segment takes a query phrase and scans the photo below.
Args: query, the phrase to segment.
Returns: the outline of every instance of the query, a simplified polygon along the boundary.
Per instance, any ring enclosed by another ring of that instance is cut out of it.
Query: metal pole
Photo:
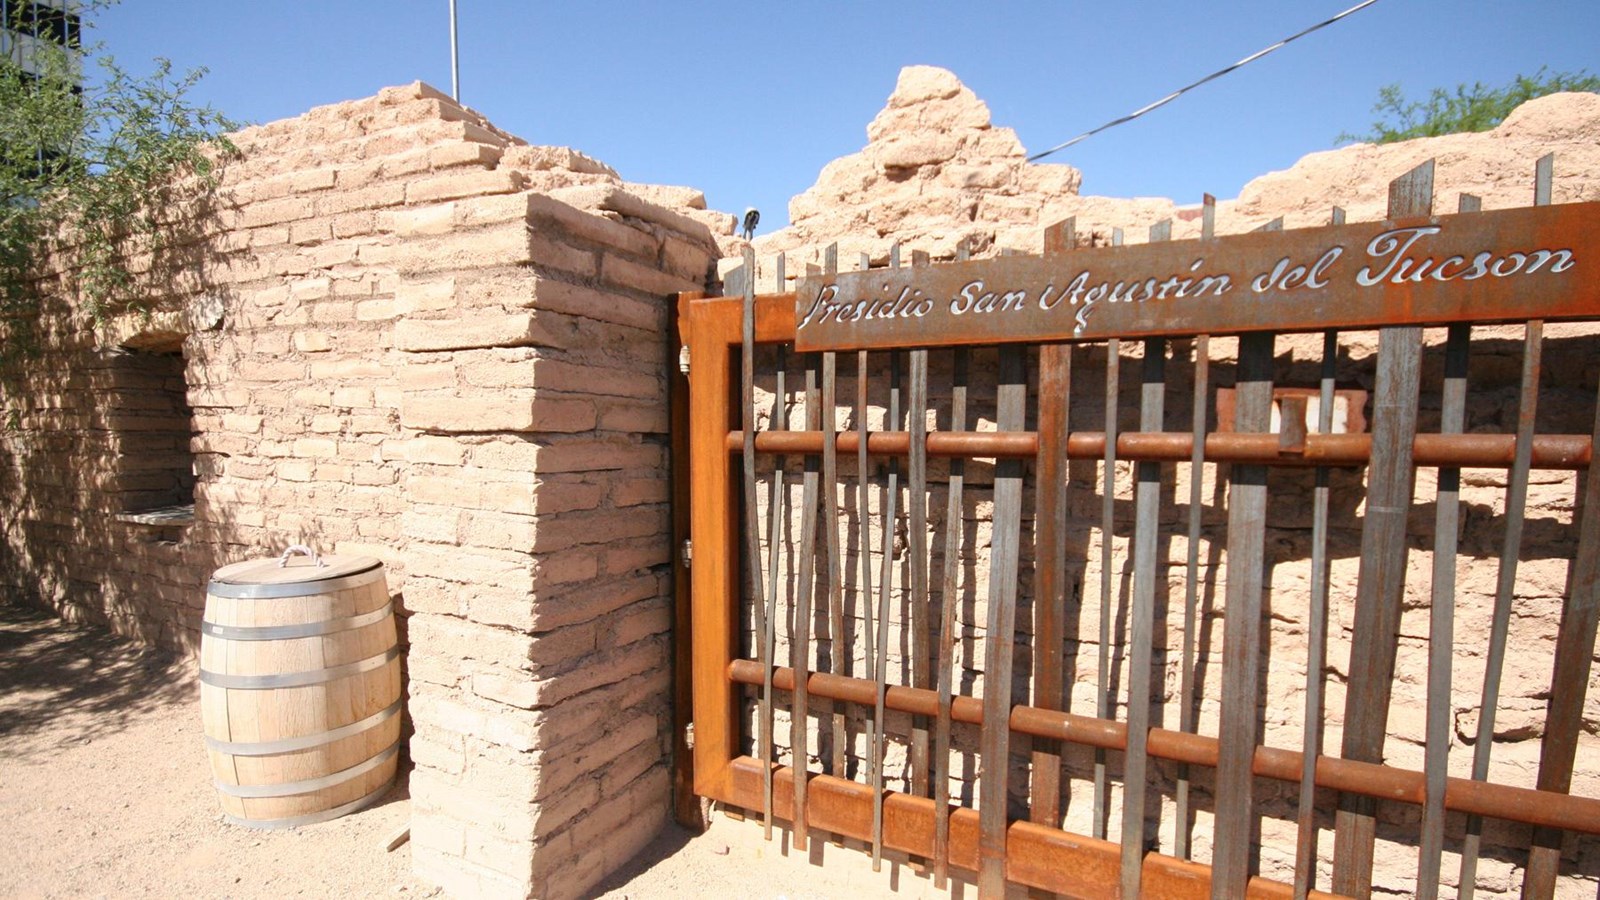
[[[450,38],[452,99],[459,103],[460,99],[459,90],[459,73],[457,27],[457,5],[456,0],[449,0]]]

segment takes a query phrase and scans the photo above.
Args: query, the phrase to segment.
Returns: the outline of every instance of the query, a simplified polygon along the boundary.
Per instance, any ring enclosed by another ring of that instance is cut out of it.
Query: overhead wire
[[[1138,118],[1174,100],[1185,93],[1230,73],[1275,51],[1298,39],[1337,22],[1379,1],[1377,0],[1364,0],[1326,20],[1304,29],[1177,90],[1131,113],[1106,123],[1050,148],[1027,157],[1029,162],[1038,160],[1074,145],[1096,134]]]

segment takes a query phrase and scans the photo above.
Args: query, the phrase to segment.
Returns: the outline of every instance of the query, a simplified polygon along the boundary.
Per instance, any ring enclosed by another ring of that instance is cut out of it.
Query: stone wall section
[[[0,369],[0,405],[10,426],[0,438],[0,589],[143,640],[195,652],[208,573],[227,562],[277,553],[291,543],[383,559],[406,628],[414,814],[412,851],[418,873],[465,897],[574,897],[645,844],[667,819],[669,556],[665,323],[672,293],[705,288],[717,243],[734,225],[692,189],[628,184],[606,166],[569,149],[526,145],[426,85],[415,84],[240,132],[209,207],[176,224],[171,248],[133,261],[148,307],[93,324],[72,303],[71,271],[46,274],[38,354]],[[123,522],[128,491],[155,482],[138,454],[189,454],[195,518],[187,527]],[[153,375],[181,347],[182,369]],[[175,389],[193,411],[186,421],[170,400]],[[11,339],[29,323],[2,323]]]

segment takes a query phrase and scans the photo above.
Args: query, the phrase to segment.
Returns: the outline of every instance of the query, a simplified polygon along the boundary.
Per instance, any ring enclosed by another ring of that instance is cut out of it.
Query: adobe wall
[[[891,244],[948,260],[963,243],[978,256],[1041,252],[1043,227],[1075,215],[1079,240],[1108,243],[1114,228],[1141,244],[1155,222],[1172,218],[1174,240],[1199,237],[1199,209],[1164,200],[1081,197],[1075,170],[1030,164],[1011,130],[994,127],[982,102],[945,70],[911,67],[870,127],[865,149],[824,166],[816,184],[791,202],[792,226],[756,239],[758,291],[775,291],[773,257],[784,252],[789,274],[822,262],[825,245],[838,242],[841,269],[886,265]],[[1557,95],[1526,104],[1495,131],[1313,154],[1286,171],[1263,176],[1217,206],[1218,234],[1245,232],[1283,215],[1289,228],[1325,224],[1335,203],[1354,221],[1383,219],[1389,181],[1430,158],[1436,159],[1435,212],[1454,212],[1461,192],[1479,194],[1488,210],[1531,205],[1535,160],[1555,152],[1554,203],[1600,199],[1600,95]],[[1489,776],[1497,782],[1534,787],[1557,628],[1576,539],[1573,514],[1579,483],[1572,472],[1534,471]],[[1263,742],[1297,750],[1304,722],[1313,476],[1308,470],[1278,469],[1269,481]],[[1506,470],[1465,470],[1457,577],[1451,775],[1469,778],[1505,518]],[[1422,769],[1436,470],[1420,468],[1408,532],[1411,542],[1385,761],[1409,769]],[[1093,715],[1096,710],[1102,598],[1101,464],[1084,460],[1071,465],[1066,653],[1070,712]],[[1158,627],[1152,722],[1177,727],[1188,542],[1189,465],[1164,465],[1156,602],[1166,625]],[[1343,728],[1365,489],[1361,473],[1335,471],[1330,546],[1332,590],[1324,746],[1337,756]],[[1216,734],[1225,612],[1227,468],[1209,465],[1201,475],[1204,509],[1200,547],[1199,731]],[[1546,326],[1538,431],[1587,435],[1592,428],[1600,361],[1594,325]],[[983,692],[992,470],[979,460],[968,465],[964,553],[975,560],[963,578],[954,682],[969,694]],[[1514,433],[1522,358],[1522,327],[1474,328],[1466,431]],[[857,590],[860,553],[854,457],[839,460],[847,650],[854,676],[865,676],[867,612]],[[1415,807],[1384,804],[1375,883],[1402,896],[1416,890]],[[1262,780],[1261,875],[1292,882],[1296,789]],[[1110,579],[1113,622],[1126,621],[1132,579],[1133,471],[1125,461],[1116,470]],[[908,684],[909,555],[904,471],[894,536],[897,590],[890,627],[889,683]],[[1527,843],[1526,829],[1490,821],[1478,879],[1485,894],[1515,891]],[[1075,350],[1072,429],[1099,432],[1105,423],[1103,345]],[[1166,428],[1186,432],[1192,419],[1192,341],[1171,341],[1167,350]],[[1275,384],[1315,387],[1319,376],[1321,335],[1278,337]],[[1092,755],[1082,747],[1063,752],[1072,783],[1062,805],[1064,828],[1091,834]],[[1600,797],[1600,770],[1581,761],[1600,757],[1600,676],[1592,674],[1573,793]],[[940,603],[947,472],[937,459],[929,464],[928,526],[932,603]],[[1376,334],[1342,332],[1337,369],[1339,386],[1373,389]],[[1032,642],[1032,490],[1024,498],[1017,643]],[[1427,331],[1420,430],[1438,429],[1443,329]],[[1149,827],[1171,853],[1175,824],[1174,767],[1157,763]],[[1600,872],[1600,841],[1569,839],[1564,890],[1592,893]],[[992,430],[996,355],[980,348],[971,359],[973,418]],[[1138,430],[1140,341],[1122,342],[1120,430]],[[951,794],[970,803],[977,773],[976,735],[956,728]],[[930,353],[929,429],[948,427],[950,355]],[[908,717],[890,714],[886,777],[891,789],[906,790]],[[883,570],[884,465],[876,462],[868,512],[874,585]],[[1120,626],[1112,638],[1114,718],[1126,721],[1127,646]],[[867,419],[874,430],[886,426],[887,354],[875,354]],[[835,421],[854,429],[855,364],[842,360]],[[1209,773],[1197,780],[1196,855],[1210,856]],[[871,709],[852,709],[851,752],[865,778]],[[1212,386],[1233,384],[1234,341],[1212,341]],[[1014,757],[1013,815],[1027,815],[1024,741]],[[789,458],[789,535],[800,534],[799,459]],[[803,421],[800,361],[788,357],[791,428]],[[1462,820],[1451,817],[1443,872],[1454,886]],[[789,725],[783,693],[774,732],[781,763],[788,764]],[[818,624],[813,669],[840,652]],[[772,407],[773,379],[757,379],[762,428]],[[1013,697],[1034,697],[1023,650]],[[813,771],[823,767],[827,735],[810,731]],[[791,553],[780,576],[791,599],[798,570]],[[1113,786],[1109,833],[1118,834],[1121,800]],[[769,460],[763,469],[760,505],[766,520]],[[1332,859],[1332,835],[1324,825],[1322,859]],[[780,636],[777,663],[788,666],[790,647]],[[745,708],[747,734],[755,734],[753,699]],[[779,357],[767,354],[761,372],[771,372]],[[724,274],[741,264],[725,257]]]
[[[892,243],[927,252],[936,260],[953,258],[960,244],[979,257],[1005,251],[1037,254],[1043,228],[1074,216],[1080,241],[1108,244],[1114,229],[1123,229],[1127,243],[1144,243],[1150,225],[1170,218],[1175,241],[1200,236],[1200,198],[1119,198],[1080,194],[1081,172],[1064,163],[1030,163],[1013,129],[993,125],[988,106],[949,71],[928,65],[904,68],[886,104],[867,127],[867,145],[822,167],[815,184],[790,201],[790,226],[752,241],[760,256],[788,253],[790,274],[820,261],[824,246],[838,241],[842,268],[853,268],[861,253],[884,266]],[[1428,159],[1436,159],[1435,212],[1455,213],[1460,193],[1479,195],[1486,210],[1531,205],[1533,162],[1547,153],[1556,153],[1553,203],[1600,200],[1600,95],[1568,92],[1527,102],[1493,130],[1383,145],[1359,144],[1306,155],[1288,169],[1263,175],[1245,185],[1237,198],[1217,201],[1217,234],[1246,233],[1281,215],[1288,229],[1328,224],[1331,205],[1344,207],[1351,222],[1383,220],[1389,181]],[[721,268],[731,268],[743,243],[734,240]]]
[[[0,588],[74,618],[104,621],[119,633],[194,653],[208,574],[220,565],[306,543],[325,553],[374,555],[385,562],[408,640],[413,863],[420,874],[464,896],[573,897],[647,842],[667,818],[669,533],[666,472],[666,325],[669,294],[703,288],[729,217],[706,211],[698,191],[627,183],[606,166],[564,148],[528,146],[421,83],[242,131],[210,205],[175,204],[172,248],[132,261],[151,311],[116,314],[97,328],[74,303],[70,273],[47,273],[40,320],[3,322],[9,347],[33,325],[39,352],[9,359],[0,383]],[[188,495],[195,501],[193,524],[129,515]]]

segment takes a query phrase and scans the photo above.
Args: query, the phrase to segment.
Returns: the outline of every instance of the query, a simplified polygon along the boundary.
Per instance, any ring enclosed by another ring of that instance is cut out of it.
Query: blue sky
[[[609,163],[628,180],[691,185],[705,191],[711,206],[736,213],[753,204],[763,211],[762,232],[784,225],[788,198],[810,186],[823,165],[866,144],[865,126],[883,105],[902,65],[929,64],[950,68],[990,106],[995,124],[1014,128],[1034,153],[1123,114],[1353,4],[1356,0],[1049,2],[712,2],[459,0],[462,101],[529,142],[572,146]],[[1288,166],[1305,153],[1330,148],[1339,132],[1365,130],[1380,86],[1399,81],[1410,94],[1473,80],[1496,84],[1538,69],[1600,71],[1600,0],[1384,0],[1148,115],[1049,158],[1082,169],[1084,193],[1198,200],[1202,191],[1231,198],[1250,177]],[[449,91],[448,0],[344,0],[257,2],[206,0],[128,0],[98,14],[97,37],[122,64],[141,72],[155,55],[211,71],[195,95],[239,120],[262,123],[418,79]]]

